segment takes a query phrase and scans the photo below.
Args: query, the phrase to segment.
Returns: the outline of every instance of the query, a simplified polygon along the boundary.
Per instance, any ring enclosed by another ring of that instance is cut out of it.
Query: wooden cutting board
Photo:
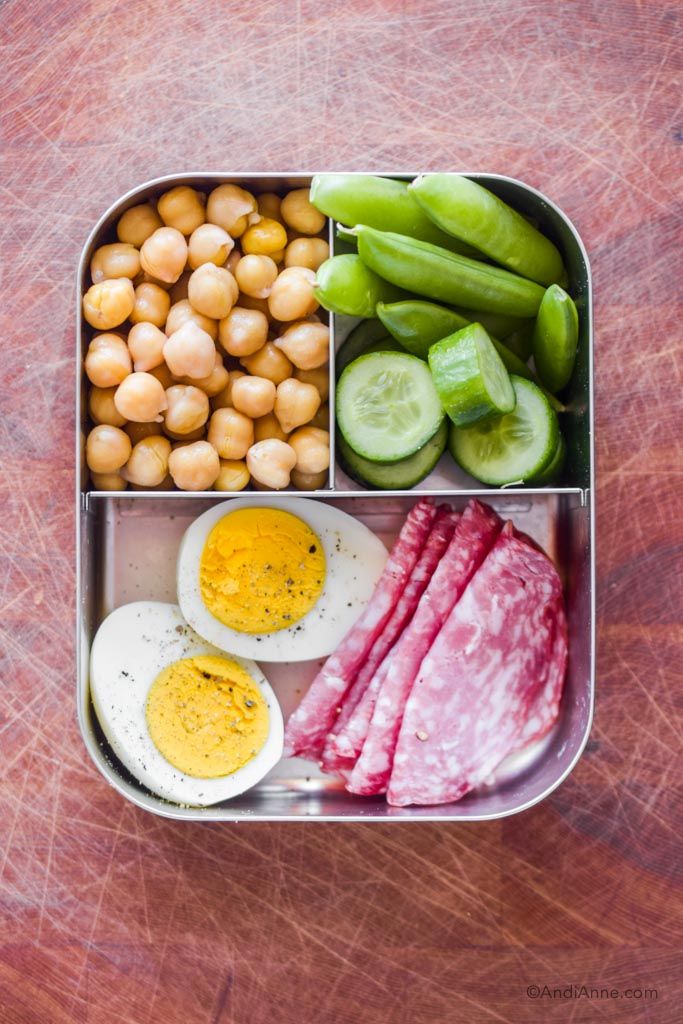
[[[683,526],[681,224],[681,6],[678,2],[507,0],[224,2],[9,0],[2,6],[2,247],[0,473],[0,731],[1,735],[0,1018],[3,1024],[431,1024],[681,1021],[680,780]],[[548,193],[571,216],[589,248],[595,284],[598,494],[598,701],[591,742],[573,776],[541,807],[502,822],[470,825],[340,825],[184,826],[139,812],[106,786],[86,756],[75,722],[73,448],[75,266],[94,219],[120,194],[144,179],[181,170],[486,169],[518,177]],[[588,998],[579,987],[656,990],[658,996]]]

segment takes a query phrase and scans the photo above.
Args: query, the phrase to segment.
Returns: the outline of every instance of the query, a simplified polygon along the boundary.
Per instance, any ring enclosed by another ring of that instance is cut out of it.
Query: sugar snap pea
[[[318,268],[316,275],[315,296],[323,307],[333,312],[366,318],[374,317],[376,304],[381,301],[389,302],[396,301],[405,296],[400,290],[374,272],[355,254],[344,254],[329,258]]]
[[[358,242],[358,252],[361,259],[370,269],[395,285],[427,298],[472,309],[479,309],[522,317],[534,316],[538,309],[545,290],[537,284],[499,268],[478,262],[422,241],[400,234],[378,231],[366,225],[357,225],[354,229]]]
[[[559,281],[564,272],[561,255],[556,246],[516,211],[487,189],[466,177],[456,174],[428,174],[417,177],[408,190],[425,212],[438,227],[487,255],[513,272],[545,285]]]
[[[540,379],[551,392],[558,392],[569,382],[575,362],[578,340],[578,315],[575,304],[569,295],[559,285],[552,285],[546,291],[539,309],[533,336],[533,350],[534,362]]]
[[[533,329],[534,320],[530,318],[523,318],[477,310],[469,310],[453,305],[454,310],[471,322],[478,322],[482,324],[488,333],[502,339],[519,330],[526,328]]]
[[[476,256],[475,250],[437,227],[411,195],[405,182],[381,176],[353,174],[320,174],[313,177],[310,188],[310,199],[312,204],[323,213],[349,227],[362,223],[381,230],[391,230],[441,246],[456,252]]]

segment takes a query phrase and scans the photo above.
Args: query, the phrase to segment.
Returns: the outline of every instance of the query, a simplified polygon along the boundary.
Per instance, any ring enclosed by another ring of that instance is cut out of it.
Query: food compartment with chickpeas
[[[309,491],[327,488],[330,465],[329,381],[330,329],[314,295],[315,271],[329,256],[326,218],[311,205],[307,186],[265,191],[229,182],[210,182],[202,189],[183,184],[164,189],[126,209],[115,221],[114,230],[92,251],[82,297],[86,421],[84,455],[92,489],[100,491],[146,490],[223,491],[296,489]]]

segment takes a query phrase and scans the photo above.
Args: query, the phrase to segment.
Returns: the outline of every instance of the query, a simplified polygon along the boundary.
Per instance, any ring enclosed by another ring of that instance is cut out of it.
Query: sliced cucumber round
[[[372,351],[404,351],[403,347],[394,339],[390,336],[383,324],[377,319],[366,319],[357,324],[349,333],[336,354],[335,361],[336,377],[340,376],[345,367],[359,356]]]
[[[436,388],[444,408],[451,420],[458,426],[465,426],[511,412],[515,406],[515,393],[505,366],[484,328],[479,323],[473,323],[435,343],[429,348],[428,360]]]
[[[449,448],[456,461],[468,473],[485,484],[497,486],[529,482],[546,468],[557,450],[560,435],[557,416],[546,396],[538,386],[529,380],[513,375],[511,379],[517,402],[513,411],[496,419],[464,427],[451,426],[449,438]]]
[[[418,358],[407,353],[379,352],[361,356],[346,367],[337,383],[336,398],[337,422],[344,439],[357,454],[372,462],[393,463],[414,454],[436,433],[444,418],[443,410],[427,365]]]
[[[342,467],[348,475],[361,484],[374,488],[385,490],[404,490],[411,489],[428,475],[437,463],[446,448],[448,433],[447,421],[444,420],[434,436],[420,449],[411,456],[390,464],[372,462],[358,455],[348,444],[339,432],[337,440],[337,456]]]

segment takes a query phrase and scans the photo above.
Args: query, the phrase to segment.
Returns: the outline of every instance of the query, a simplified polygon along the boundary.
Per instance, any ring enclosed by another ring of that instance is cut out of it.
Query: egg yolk
[[[216,778],[231,774],[254,758],[264,744],[268,734],[269,714],[265,699],[249,674],[233,660],[215,656],[198,656],[177,661],[167,666],[156,678],[149,691],[146,706],[146,721],[152,741],[163,756],[184,775],[200,778]]]
[[[305,522],[290,513],[278,509],[251,507],[230,513],[217,522],[208,536],[200,561],[200,586],[202,599],[208,609],[220,622],[237,631],[250,634],[274,632],[291,626],[306,615],[315,605],[321,593],[325,577],[325,557],[320,540]]]

